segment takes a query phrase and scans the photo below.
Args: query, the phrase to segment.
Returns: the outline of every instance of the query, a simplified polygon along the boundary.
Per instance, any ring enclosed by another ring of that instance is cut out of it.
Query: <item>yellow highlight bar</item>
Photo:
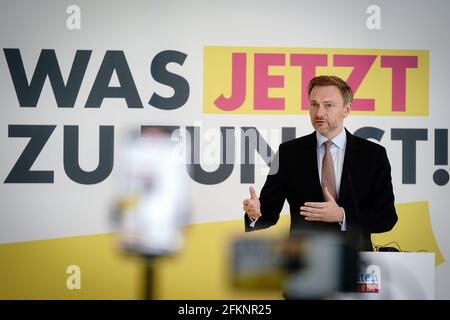
[[[307,114],[309,104],[306,90],[308,82],[313,76],[328,74],[339,76],[351,85],[355,93],[352,113],[358,115],[411,116],[428,116],[429,76],[429,50],[340,49],[332,48],[282,48],[205,46],[204,51],[204,69],[203,112],[218,114]]]

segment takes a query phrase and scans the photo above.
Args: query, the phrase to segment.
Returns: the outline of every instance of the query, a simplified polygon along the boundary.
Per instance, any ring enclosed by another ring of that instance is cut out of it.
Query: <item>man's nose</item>
[[[317,116],[321,117],[322,116],[326,113],[325,107],[321,105],[320,104],[317,108]]]

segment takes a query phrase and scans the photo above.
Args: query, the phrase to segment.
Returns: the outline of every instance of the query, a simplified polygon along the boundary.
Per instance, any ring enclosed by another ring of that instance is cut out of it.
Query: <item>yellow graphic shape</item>
[[[277,225],[268,229],[244,234],[244,221],[232,221],[194,225],[188,231],[188,242],[184,251],[172,259],[161,259],[158,271],[161,277],[159,288],[159,294],[162,299],[283,299],[280,291],[245,291],[235,289],[231,284],[230,264],[231,252],[231,246],[234,239],[245,237],[253,238],[264,237],[284,237],[288,235],[290,218],[282,214]]]
[[[6,244],[0,245],[0,299],[139,299],[143,291],[142,282],[144,270],[138,259],[128,257],[117,250],[113,237],[109,234],[65,238]],[[71,274],[66,273],[69,265],[78,265],[81,272],[81,289],[68,290],[66,283]]]
[[[16,243],[0,245],[0,299],[142,299],[144,295],[145,266],[142,259],[122,253],[117,246],[117,237],[113,234],[95,235]],[[156,299],[282,299],[280,291],[249,291],[239,290],[231,285],[230,262],[232,240],[238,237],[283,237],[288,234],[290,218],[283,214],[277,225],[271,228],[248,234],[244,234],[243,220],[191,225],[186,230],[186,241],[183,250],[171,257],[158,258],[155,264],[154,287]],[[427,202],[397,204],[399,221],[391,232],[373,235],[373,244],[384,245],[395,240],[404,251],[424,250],[435,253],[437,265],[445,262],[435,240],[431,226]],[[81,290],[68,290],[65,283],[70,275],[65,272],[70,265],[78,265],[81,271]]]
[[[323,54],[327,56],[327,66],[316,66],[316,75],[332,74],[347,80],[353,70],[352,66],[334,66],[334,55],[372,55],[376,57],[372,65],[363,79],[355,93],[355,99],[375,99],[375,110],[369,111],[360,111],[352,110],[352,114],[356,115],[421,116],[428,116],[429,110],[429,50],[397,50],[363,49],[319,48],[289,48],[204,46],[203,109],[203,113],[229,114],[307,114],[308,110],[301,109],[302,99],[302,68],[298,66],[291,66],[291,54]],[[269,66],[267,72],[269,76],[283,76],[284,86],[280,87],[268,87],[268,98],[284,98],[284,110],[254,110],[254,92],[255,54],[280,54],[284,56],[285,65]],[[417,68],[406,68],[405,73],[405,94],[406,111],[393,111],[392,102],[393,80],[393,72],[391,68],[381,66],[381,56],[408,56],[417,57]],[[214,103],[218,97],[222,96],[228,99],[232,96],[232,61],[233,53],[246,54],[246,72],[245,85],[246,89],[245,100],[238,108],[231,110],[223,110]]]
[[[435,262],[436,266],[445,262],[434,236],[430,219],[428,202],[417,202],[397,204],[396,208],[398,216],[398,222],[390,232],[379,234],[372,234],[372,241],[374,246],[381,246],[400,247],[401,251],[416,252],[418,251],[435,252]]]
[[[144,299],[145,265],[143,259],[121,252],[117,245],[117,237],[113,234],[95,235],[5,244],[0,245],[0,299]],[[234,288],[230,283],[229,262],[231,241],[236,237],[244,236],[243,220],[192,225],[186,229],[186,241],[184,249],[176,256],[158,258],[155,264],[154,299],[283,299],[279,291],[261,292],[243,292]],[[66,273],[67,267],[71,265],[79,265],[81,272],[81,290],[68,290],[65,283],[71,275]],[[283,216],[277,226],[254,234],[258,236],[280,234],[285,236],[288,232],[289,219]]]

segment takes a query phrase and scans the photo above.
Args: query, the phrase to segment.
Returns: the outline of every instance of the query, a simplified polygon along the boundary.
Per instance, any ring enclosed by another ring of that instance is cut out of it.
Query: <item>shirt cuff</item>
[[[249,216],[248,216],[251,222],[249,225],[249,227],[254,228],[257,220],[259,219],[257,218],[258,219],[254,219]]]
[[[341,229],[339,230],[343,231],[347,231],[346,224],[346,217],[344,208],[342,208],[343,214],[343,219],[342,223],[339,223],[341,227]]]

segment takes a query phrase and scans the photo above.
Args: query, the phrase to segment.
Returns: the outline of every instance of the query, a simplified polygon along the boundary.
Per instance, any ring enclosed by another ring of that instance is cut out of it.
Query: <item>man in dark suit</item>
[[[352,135],[343,127],[343,121],[350,113],[353,96],[352,90],[346,82],[335,76],[318,76],[311,80],[308,87],[310,106],[309,113],[315,132],[281,144],[271,166],[270,172],[258,198],[254,189],[250,187],[250,198],[245,200],[243,204],[245,215],[245,230],[250,231],[266,228],[277,223],[285,200],[289,202],[291,221],[290,232],[303,229],[323,229],[341,232],[357,237],[357,246],[359,250],[372,251],[371,233],[379,233],[391,230],[397,221],[391,177],[391,169],[385,148],[377,144]]]

